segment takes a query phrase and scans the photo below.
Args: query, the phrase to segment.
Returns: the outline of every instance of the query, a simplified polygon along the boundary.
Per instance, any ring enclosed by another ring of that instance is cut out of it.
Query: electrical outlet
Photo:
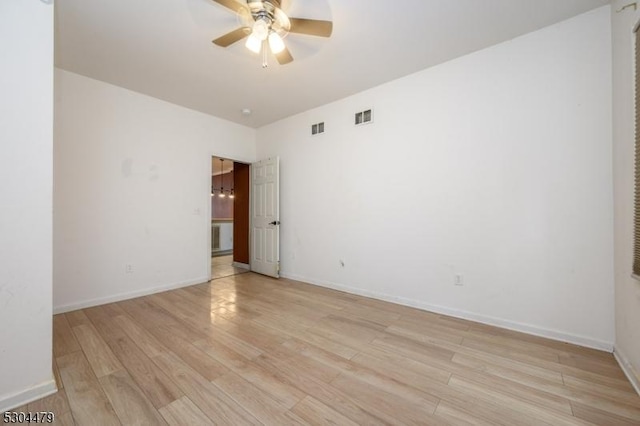
[[[454,285],[459,286],[463,286],[464,284],[464,278],[462,274],[455,274],[454,277]]]
[[[126,264],[125,267],[125,273],[126,273],[130,274],[134,272],[133,265],[131,264]]]

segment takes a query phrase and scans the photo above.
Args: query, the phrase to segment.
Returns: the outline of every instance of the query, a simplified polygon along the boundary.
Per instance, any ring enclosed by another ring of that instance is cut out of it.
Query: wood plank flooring
[[[288,280],[275,280],[248,272],[191,287],[54,316],[54,367],[59,393],[16,409],[20,411],[54,411],[59,425],[189,425],[214,424],[237,425],[361,424],[506,425],[640,425],[640,400],[611,354]]]
[[[225,255],[221,256],[212,257],[211,261],[212,273],[212,279],[216,279],[230,276],[248,272],[248,269],[238,268],[233,266],[233,255]]]

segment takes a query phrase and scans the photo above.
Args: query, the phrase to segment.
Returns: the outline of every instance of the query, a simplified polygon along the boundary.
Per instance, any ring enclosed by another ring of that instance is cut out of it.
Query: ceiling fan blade
[[[275,56],[277,60],[280,65],[284,65],[289,63],[293,61],[293,58],[290,52],[286,46],[280,53],[276,54],[275,55]]]
[[[222,36],[212,41],[215,44],[222,47],[227,47],[236,42],[242,39],[248,35],[250,31],[250,28],[241,27]]]
[[[246,5],[242,4],[237,1],[233,0],[212,0],[215,2],[233,11],[233,12],[237,12],[242,9],[246,9]]]
[[[315,36],[326,37],[330,37],[332,33],[332,27],[333,25],[331,21],[317,20],[298,18],[289,18],[291,26],[289,32],[294,33],[305,34]]]

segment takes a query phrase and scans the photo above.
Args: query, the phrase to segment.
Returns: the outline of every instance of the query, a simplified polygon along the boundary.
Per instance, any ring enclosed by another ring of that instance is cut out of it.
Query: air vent
[[[355,115],[355,125],[359,125],[371,123],[373,120],[373,114],[372,109],[369,109],[361,112],[357,112]]]
[[[324,122],[319,122],[321,123],[314,124],[312,125],[311,130],[312,135],[316,135],[322,133],[324,133],[324,127],[325,129]]]

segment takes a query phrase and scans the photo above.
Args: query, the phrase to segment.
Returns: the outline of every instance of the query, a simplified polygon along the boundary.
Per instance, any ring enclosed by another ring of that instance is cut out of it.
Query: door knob
[[[270,225],[279,225],[280,223],[280,221],[273,221],[268,224]]]

